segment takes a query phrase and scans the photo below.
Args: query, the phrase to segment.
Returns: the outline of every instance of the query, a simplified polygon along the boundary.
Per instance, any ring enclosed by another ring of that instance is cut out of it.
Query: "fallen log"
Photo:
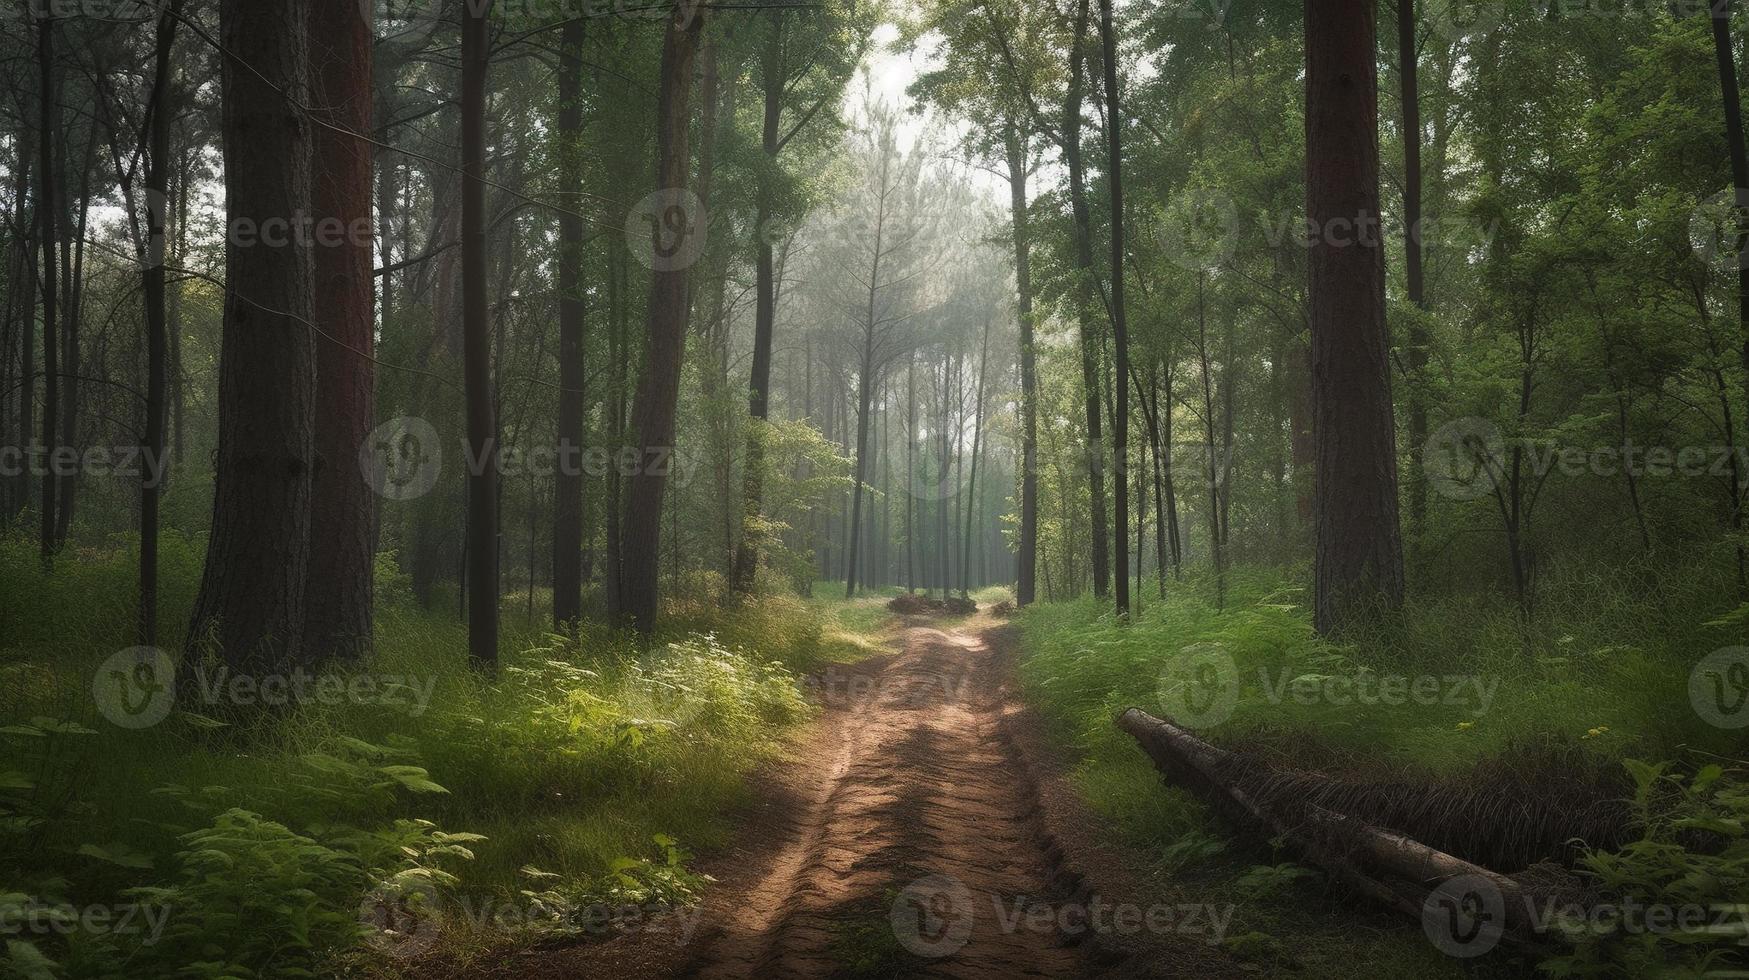
[[[1528,913],[1532,904],[1518,880],[1429,846],[1406,835],[1377,827],[1366,821],[1307,802],[1264,801],[1241,786],[1236,774],[1256,768],[1240,756],[1212,745],[1172,723],[1132,707],[1116,719],[1119,728],[1132,736],[1161,772],[1262,827],[1350,889],[1417,919],[1425,918],[1429,897],[1444,883],[1458,879],[1478,879],[1497,890],[1504,919],[1504,937],[1521,944],[1538,945],[1544,940],[1536,934]]]

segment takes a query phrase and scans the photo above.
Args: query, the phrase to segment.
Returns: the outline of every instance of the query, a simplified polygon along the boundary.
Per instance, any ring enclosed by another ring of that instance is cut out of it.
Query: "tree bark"
[[[1017,575],[1016,602],[1023,607],[1037,600],[1038,483],[1037,479],[1037,368],[1034,335],[1033,291],[1031,279],[1030,235],[1027,194],[1028,156],[1024,138],[1016,122],[1010,118],[1005,130],[1005,145],[1009,175],[1011,215],[1014,242],[1021,369],[1021,421],[1022,425],[1021,520]]]
[[[468,443],[474,466],[467,476],[468,501],[466,577],[470,661],[482,668],[496,667],[499,612],[499,469],[488,310],[485,195],[485,107],[489,50],[488,17],[491,1],[465,6],[462,23],[461,147],[462,157],[462,280],[464,374]]]
[[[165,458],[168,374],[168,325],[166,291],[166,229],[169,207],[168,184],[171,121],[169,92],[172,53],[183,0],[170,0],[156,27],[155,69],[150,108],[151,125],[145,186],[147,198],[147,250],[142,276],[147,332],[147,390],[142,453],[147,465],[142,466],[137,641],[142,646],[157,645],[160,470]]]
[[[580,464],[585,447],[586,372],[584,362],[585,324],[583,273],[584,235],[580,187],[583,180],[582,129],[585,21],[573,17],[562,29],[557,130],[559,179],[564,190],[561,198],[570,212],[559,215],[560,249],[558,264],[559,342],[558,449],[561,462],[554,477],[553,582],[553,623],[560,632],[572,628],[581,615],[584,535],[582,466],[565,463],[572,460]]]
[[[337,242],[319,235],[314,248],[317,399],[315,426],[316,465],[311,492],[311,536],[306,593],[306,654],[313,662],[329,658],[358,659],[371,649],[373,640],[374,562],[377,499],[357,460],[375,424],[375,299],[372,245],[373,152],[370,142],[330,127],[361,133],[372,131],[374,95],[372,71],[373,25],[364,7],[352,0],[309,0],[309,36],[312,88],[330,126],[314,126],[314,149],[320,164],[311,187],[315,220],[345,229]]]
[[[1733,0],[1713,0],[1710,17],[1721,84],[1723,112],[1733,180],[1738,233],[1736,240],[1740,338],[1740,356],[1744,374],[1745,417],[1749,419],[1749,152],[1746,148],[1740,93],[1730,30]],[[1738,487],[1736,511],[1741,512],[1748,504],[1743,498],[1747,488]]]
[[[659,597],[659,536],[663,502],[667,486],[669,454],[674,441],[678,394],[686,335],[688,271],[684,268],[656,270],[652,276],[648,309],[646,359],[634,401],[632,425],[639,464],[628,480],[623,526],[620,585],[614,610],[616,620],[648,637],[654,631]],[[704,18],[704,10],[684,3],[667,25],[663,47],[657,117],[657,182],[659,187],[683,192],[688,187],[690,102],[695,56]],[[673,249],[684,248],[686,236],[703,233],[703,227],[680,227]]]
[[[769,34],[760,60],[763,94],[762,150],[766,157],[756,188],[755,259],[756,294],[754,340],[749,393],[749,425],[743,473],[744,508],[742,534],[735,556],[732,584],[736,592],[749,595],[755,587],[761,547],[764,463],[764,422],[768,419],[771,357],[774,333],[776,298],[773,232],[774,182],[785,80],[782,11],[771,12]]]
[[[1408,299],[1421,313],[1428,309],[1425,287],[1422,199],[1423,189],[1415,0],[1398,0],[1398,56],[1403,123],[1402,134],[1405,158],[1403,192],[1405,233],[1405,270]],[[1408,440],[1412,464],[1409,476],[1409,521],[1412,538],[1419,541],[1424,531],[1429,490],[1420,458],[1428,436],[1428,412],[1421,389],[1428,361],[1428,335],[1423,321],[1417,316],[1410,329],[1406,354],[1408,381]]]
[[[42,450],[47,453],[41,485],[39,556],[45,568],[51,567],[55,549],[57,479],[54,472],[58,445],[59,368],[57,346],[58,282],[56,271],[57,194],[52,135],[58,133],[58,76],[54,69],[54,19],[46,15],[39,20],[38,53],[40,76],[40,116],[37,215],[41,253],[39,272],[42,281],[44,382],[44,408],[41,434]]]
[[[1317,465],[1315,491],[1315,605],[1317,629],[1328,636],[1375,609],[1396,609],[1403,599],[1403,562],[1399,525],[1396,450],[1390,374],[1390,338],[1385,316],[1384,257],[1379,230],[1379,196],[1375,6],[1363,0],[1333,0],[1306,8],[1306,67],[1307,213],[1315,235],[1308,255],[1308,292],[1311,318],[1312,392]]]
[[[1095,596],[1105,598],[1109,591],[1110,566],[1109,547],[1110,543],[1105,496],[1105,470],[1098,362],[1098,345],[1092,314],[1094,265],[1091,241],[1091,222],[1081,141],[1085,78],[1085,50],[1090,16],[1088,0],[1080,0],[1076,9],[1063,123],[1062,149],[1068,171],[1075,243],[1075,294],[1079,328],[1087,429],[1086,462],[1089,475],[1092,574]]]
[[[1122,169],[1122,123],[1117,72],[1117,50],[1111,0],[1100,0],[1100,31],[1102,40],[1107,114],[1108,169],[1111,215],[1111,272],[1110,299],[1115,361],[1113,452],[1116,468],[1114,483],[1115,568],[1117,575],[1115,595],[1116,609],[1120,618],[1128,617],[1131,611],[1127,540],[1129,509],[1129,359],[1124,287],[1124,205]]]
[[[213,515],[203,578],[188,636],[190,652],[203,653],[210,643],[238,673],[276,672],[302,662],[306,574],[309,550],[309,509],[314,458],[315,342],[310,329],[314,266],[307,244],[290,237],[271,244],[266,237],[247,246],[234,240],[226,250],[226,296],[219,370],[219,427]],[[280,91],[305,91],[308,79],[307,0],[226,0],[221,6],[221,39],[228,53],[222,76],[226,201],[230,228],[261,227],[271,219],[311,213],[312,140],[309,123]]]

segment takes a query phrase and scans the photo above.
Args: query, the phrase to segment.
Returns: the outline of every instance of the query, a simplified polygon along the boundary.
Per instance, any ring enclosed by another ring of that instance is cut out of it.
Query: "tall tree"
[[[1736,228],[1735,249],[1738,285],[1741,362],[1744,372],[1745,417],[1749,419],[1749,159],[1743,122],[1740,92],[1730,29],[1733,5],[1732,0],[1712,0],[1710,17],[1721,88],[1723,113],[1734,188]],[[1740,511],[1747,505],[1740,499],[1746,488],[1738,488],[1739,500],[1736,508]]]
[[[172,126],[170,99],[172,53],[183,0],[169,0],[157,24],[153,85],[148,110],[151,118],[145,184],[147,199],[147,248],[142,274],[147,332],[147,391],[142,452],[149,465],[142,467],[137,637],[139,644],[154,647],[157,642],[159,527],[160,468],[163,464],[166,442],[168,370],[168,324],[166,286],[167,225],[169,206],[170,133]]]
[[[688,271],[684,263],[664,264],[652,273],[647,315],[647,344],[632,411],[632,444],[640,464],[628,478],[622,525],[621,569],[614,610],[616,620],[648,636],[654,630],[659,598],[659,551],[662,509],[669,476],[668,462],[675,436],[680,378],[687,329]],[[698,41],[705,20],[703,6],[684,0],[667,23],[660,68],[656,131],[658,187],[684,198],[688,187],[690,100]],[[682,214],[672,223],[665,214],[651,232],[660,253],[678,254],[689,249],[689,239],[705,229],[687,209],[674,205]]]
[[[238,671],[273,671],[301,661],[309,544],[309,509],[314,461],[315,342],[311,329],[313,266],[307,241],[297,236],[249,241],[234,235],[226,249],[226,292],[219,371],[219,426],[212,523],[203,578],[188,636],[191,649],[200,652],[209,642]],[[308,83],[308,0],[224,0],[220,8],[220,35],[226,53],[221,85],[228,227],[270,229],[272,219],[311,214],[312,125],[285,94],[305,91]]]
[[[564,189],[561,199],[568,209],[559,216],[560,239],[558,260],[559,352],[558,448],[561,461],[585,451],[584,295],[582,278],[584,228],[581,214],[583,85],[585,21],[573,17],[562,27],[556,141],[559,178]],[[554,478],[553,579],[553,617],[555,628],[563,629],[580,618],[584,544],[583,471],[576,465],[560,465]]]
[[[372,72],[373,28],[370,7],[351,0],[309,0],[308,28],[312,88],[322,117],[312,129],[317,167],[312,186],[313,217],[320,223],[314,248],[317,402],[315,421],[316,466],[311,493],[312,534],[306,592],[306,645],[309,659],[358,658],[372,644],[377,499],[356,460],[375,423],[375,299],[371,227],[374,160],[371,143],[361,135],[372,132],[374,90]]]
[[[1033,288],[1031,278],[1031,248],[1027,193],[1029,162],[1026,141],[1018,121],[1010,116],[1003,130],[1010,191],[1010,214],[1014,246],[1021,375],[1021,505],[1016,597],[1017,605],[1027,606],[1036,600],[1038,517],[1037,429],[1038,424],[1037,363],[1034,335]]]
[[[1129,503],[1128,456],[1130,372],[1124,286],[1125,277],[1124,210],[1122,167],[1122,115],[1117,73],[1117,45],[1112,13],[1112,0],[1100,0],[1100,30],[1103,52],[1108,151],[1108,179],[1111,213],[1111,258],[1110,313],[1112,323],[1116,382],[1114,386],[1115,416],[1113,428],[1113,455],[1116,462],[1114,521],[1116,530],[1114,563],[1117,576],[1115,592],[1116,609],[1120,618],[1130,615],[1130,578],[1127,555],[1127,536]]]
[[[1089,0],[1078,0],[1074,13],[1067,88],[1063,110],[1060,144],[1068,171],[1074,238],[1075,306],[1079,325],[1086,428],[1086,462],[1089,475],[1092,575],[1095,595],[1103,599],[1110,593],[1110,539],[1105,488],[1105,457],[1099,374],[1099,344],[1094,315],[1095,271],[1092,247],[1092,227],[1082,141],[1086,78],[1086,51],[1090,22]]]
[[[1428,333],[1422,313],[1427,310],[1424,261],[1422,134],[1419,92],[1419,58],[1415,0],[1398,0],[1398,59],[1404,160],[1403,187],[1405,271],[1407,297],[1416,310],[1409,330],[1406,359],[1409,386],[1407,437],[1412,458],[1418,462],[1428,437],[1428,413],[1422,390],[1428,359]],[[1425,525],[1428,489],[1422,466],[1412,466],[1409,481],[1409,521],[1412,535],[1419,541]]]
[[[51,564],[56,547],[57,510],[58,420],[60,370],[58,362],[56,328],[60,294],[56,271],[57,182],[53,149],[54,135],[60,131],[57,123],[60,92],[54,61],[54,18],[45,11],[38,20],[38,53],[40,76],[40,114],[37,215],[39,226],[39,244],[42,256],[39,267],[43,303],[44,407],[42,423],[42,445],[47,454],[41,486],[40,559],[46,568]]]
[[[478,666],[492,668],[497,662],[499,607],[499,482],[497,425],[488,304],[485,197],[486,90],[490,51],[488,20],[492,1],[464,4],[462,19],[461,146],[462,160],[461,243],[462,255],[462,326],[468,447],[473,464],[468,476],[466,584],[470,659]]]
[[[1385,265],[1380,229],[1375,5],[1369,0],[1332,0],[1305,8],[1307,216],[1313,237],[1308,257],[1308,287],[1316,457],[1315,518],[1315,617],[1318,630],[1328,635],[1375,610],[1400,606],[1404,587],[1390,365],[1390,339],[1385,314]]]

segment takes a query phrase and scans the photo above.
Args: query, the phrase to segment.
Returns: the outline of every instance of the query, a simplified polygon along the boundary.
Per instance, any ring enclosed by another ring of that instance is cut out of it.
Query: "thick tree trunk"
[[[466,559],[469,658],[477,667],[496,668],[499,614],[499,480],[496,412],[492,376],[487,286],[485,190],[486,90],[489,55],[488,16],[491,2],[466,5],[462,22],[461,148],[462,156],[462,282],[464,374],[469,455],[476,461],[468,476],[468,511]]]
[[[620,585],[614,611],[617,620],[647,636],[654,631],[658,602],[659,543],[660,521],[667,484],[669,454],[674,442],[679,384],[686,336],[688,271],[684,268],[655,270],[651,281],[645,361],[634,402],[632,426],[640,464],[628,480],[623,529]],[[689,109],[695,55],[704,17],[703,9],[683,9],[669,22],[664,39],[657,118],[657,183],[660,188],[686,191],[690,158],[688,151]],[[685,236],[704,233],[703,227],[681,227],[671,248],[682,249]]]
[[[368,141],[318,124],[313,128],[315,152],[321,163],[312,185],[313,215],[320,222],[345,229],[337,241],[319,236],[314,248],[317,399],[315,430],[317,464],[311,490],[311,536],[306,593],[306,656],[314,662],[328,658],[357,659],[371,649],[373,638],[373,571],[377,499],[357,460],[374,426],[375,375],[374,371],[375,305],[372,244],[373,151]],[[312,88],[329,124],[358,134],[372,131],[374,92],[372,82],[373,25],[355,0],[310,0],[309,33]]]
[[[1396,450],[1390,374],[1390,338],[1385,316],[1384,263],[1379,214],[1375,6],[1362,0],[1333,0],[1306,8],[1306,67],[1307,212],[1315,236],[1308,256],[1312,362],[1312,395],[1317,461],[1315,497],[1315,604],[1317,629],[1328,636],[1371,610],[1399,607],[1403,597],[1403,563],[1399,525]],[[1359,231],[1352,236],[1335,233],[1345,227]]]
[[[166,293],[166,229],[169,209],[168,184],[171,124],[169,91],[172,53],[183,0],[170,0],[157,25],[148,158],[145,183],[147,200],[147,250],[142,276],[147,332],[147,391],[142,452],[147,464],[142,467],[137,635],[140,646],[157,645],[159,515],[160,486],[155,468],[164,464],[168,370],[168,325]]]
[[[219,428],[213,516],[202,583],[188,636],[191,651],[200,652],[213,644],[235,671],[274,672],[302,662],[311,485],[314,466],[315,340],[310,328],[314,270],[308,247],[290,238],[271,243],[264,238],[249,248],[235,242],[226,250],[226,296],[219,373]],[[228,226],[260,228],[272,218],[311,213],[312,140],[309,122],[278,91],[304,91],[308,83],[307,0],[226,0],[221,6],[221,39],[228,52],[221,81]]]
[[[584,234],[580,188],[583,180],[582,130],[585,21],[573,17],[562,30],[556,142],[560,179],[565,192],[561,199],[570,211],[559,216],[560,239],[558,264],[559,340],[558,450],[562,465],[556,469],[552,563],[554,627],[561,631],[571,628],[581,616],[584,535],[582,455],[585,451],[586,372],[584,362],[585,324],[583,273]]]

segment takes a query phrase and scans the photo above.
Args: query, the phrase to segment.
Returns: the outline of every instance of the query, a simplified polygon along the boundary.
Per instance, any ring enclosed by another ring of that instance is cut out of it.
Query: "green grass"
[[[1021,671],[1023,690],[1079,759],[1074,776],[1080,792],[1126,842],[1143,850],[1163,887],[1195,896],[1229,895],[1240,904],[1235,934],[1258,933],[1229,946],[1265,967],[1289,965],[1321,975],[1347,975],[1354,962],[1395,964],[1384,975],[1450,974],[1454,965],[1431,951],[1415,928],[1381,916],[1351,935],[1355,913],[1329,914],[1319,885],[1293,882],[1266,896],[1247,896],[1238,883],[1253,866],[1282,859],[1239,841],[1189,791],[1164,785],[1146,758],[1112,721],[1129,706],[1193,721],[1199,735],[1219,744],[1259,751],[1283,765],[1412,779],[1461,775],[1477,763],[1518,746],[1557,743],[1611,764],[1628,757],[1669,758],[1687,754],[1742,758],[1744,745],[1733,733],[1711,726],[1690,709],[1688,672],[1704,655],[1733,642],[1728,627],[1705,625],[1722,615],[1678,573],[1635,596],[1583,575],[1550,584],[1535,624],[1526,629],[1506,603],[1460,598],[1411,606],[1394,625],[1332,645],[1312,631],[1304,593],[1281,572],[1239,569],[1229,575],[1224,609],[1217,607],[1209,580],[1174,582],[1169,600],[1149,602],[1131,625],[1119,625],[1104,604],[1089,600],[1033,606],[1019,615],[1026,646]],[[1438,696],[1395,703],[1328,703],[1328,678],[1425,677],[1439,678]],[[1454,675],[1481,681],[1493,692],[1487,703],[1470,687],[1464,704],[1445,703]],[[1230,690],[1228,707],[1213,695]]]
[[[192,931],[183,940],[144,947],[109,938],[26,937],[74,976],[97,975],[127,956],[131,972],[180,969],[194,958],[209,962],[190,976],[328,960],[357,945],[361,899],[411,879],[432,882],[450,908],[462,900],[546,912],[601,900],[685,901],[693,890],[680,848],[707,849],[726,841],[751,768],[780,750],[788,729],[809,715],[796,678],[815,665],[855,654],[854,634],[820,608],[794,598],[762,597],[720,610],[709,597],[671,602],[661,642],[647,651],[630,639],[592,627],[575,640],[546,634],[544,600],[526,623],[526,595],[506,597],[500,674],[486,680],[465,663],[465,629],[449,612],[416,609],[388,562],[380,563],[376,653],[345,676],[403,677],[430,702],[400,690],[397,705],[376,697],[303,704],[241,729],[235,713],[197,705],[140,731],[117,727],[101,713],[92,685],[107,657],[131,645],[133,558],[127,547],[69,557],[45,577],[25,541],[0,541],[0,593],[8,597],[0,643],[0,746],[0,868],[0,900],[77,908],[128,902],[129,888],[177,889],[176,924]],[[254,815],[243,851],[226,859],[258,880],[241,899],[225,873],[190,878],[199,859],[189,834],[215,830],[237,811]],[[164,622],[184,623],[199,579],[195,544],[172,538],[165,559]],[[304,934],[281,945],[310,947],[289,959],[224,922],[257,895],[265,917],[307,921]],[[297,884],[289,876],[298,849],[333,855],[331,877]],[[282,904],[302,890],[323,899],[302,912]],[[0,977],[28,969],[0,955]],[[432,836],[438,831],[482,836],[446,843]]]

